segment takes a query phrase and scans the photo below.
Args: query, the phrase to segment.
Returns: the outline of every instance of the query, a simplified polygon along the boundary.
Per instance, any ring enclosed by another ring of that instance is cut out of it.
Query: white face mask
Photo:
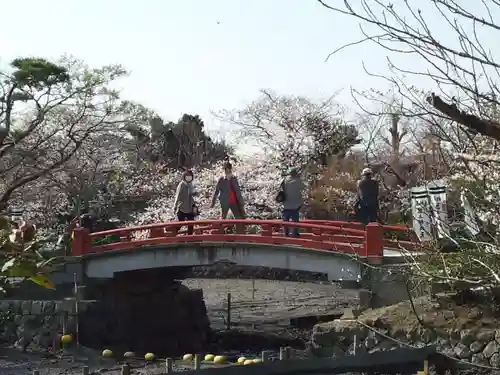
[[[193,178],[192,176],[186,176],[185,179],[186,182],[192,182]]]

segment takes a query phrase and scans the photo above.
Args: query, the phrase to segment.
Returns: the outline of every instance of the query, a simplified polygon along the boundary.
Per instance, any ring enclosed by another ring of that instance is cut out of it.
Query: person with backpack
[[[277,201],[283,204],[282,217],[283,221],[288,222],[290,221],[295,222],[299,222],[299,216],[300,210],[303,204],[303,193],[305,189],[305,185],[300,176],[297,169],[293,167],[289,169],[288,174],[282,182],[280,186],[280,191],[277,197]],[[285,225],[284,228],[285,237],[290,235],[290,228]],[[296,237],[299,236],[298,228],[292,228],[292,235]]]
[[[226,220],[229,211],[231,211],[235,219],[244,219],[245,217],[244,203],[238,179],[233,173],[232,165],[228,161],[223,165],[224,171],[224,175],[218,179],[212,198],[210,208],[214,207],[217,199],[218,199],[221,207],[221,218]],[[242,226],[237,224],[237,231],[242,232]]]
[[[192,182],[194,178],[194,173],[190,170],[183,172],[182,179],[177,187],[173,208],[173,210],[177,217],[178,221],[194,221],[198,213],[198,210],[194,200],[196,194]],[[192,235],[194,231],[193,225],[188,225],[188,235]]]
[[[373,179],[373,171],[369,168],[362,169],[362,179],[357,182],[357,197],[355,205],[357,220],[365,225],[371,222],[378,222],[379,200],[379,182]]]

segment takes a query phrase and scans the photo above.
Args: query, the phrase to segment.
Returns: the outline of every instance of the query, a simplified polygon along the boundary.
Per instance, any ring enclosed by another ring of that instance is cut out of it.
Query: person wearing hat
[[[286,222],[292,221],[293,222],[299,222],[299,216],[300,210],[303,204],[303,193],[305,189],[305,185],[298,172],[297,168],[293,167],[288,170],[287,175],[280,186],[281,190],[277,197],[278,202],[283,203],[282,219]],[[284,226],[284,232],[285,236],[290,236],[290,229],[288,226]],[[298,228],[292,228],[292,232],[293,236],[299,236]]]
[[[369,168],[364,168],[361,173],[362,177],[357,183],[357,191],[356,212],[358,220],[365,225],[371,222],[377,222],[379,206],[379,182],[373,179],[373,171]]]
[[[185,170],[182,176],[182,179],[177,188],[173,208],[173,210],[177,217],[179,221],[194,221],[196,216],[196,205],[194,201],[195,192],[192,183],[194,176],[193,172],[190,170]],[[193,225],[188,225],[188,235],[193,234]]]

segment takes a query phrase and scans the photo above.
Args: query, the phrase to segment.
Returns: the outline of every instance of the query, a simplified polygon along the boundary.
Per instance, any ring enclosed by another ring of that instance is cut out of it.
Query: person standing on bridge
[[[373,179],[373,172],[369,167],[362,170],[362,179],[357,182],[357,199],[355,205],[357,219],[362,223],[366,225],[371,222],[377,222],[379,206],[379,182]]]
[[[299,216],[300,210],[303,204],[303,194],[305,189],[305,185],[298,172],[297,168],[290,168],[288,172],[288,176],[282,181],[280,194],[281,198],[277,200],[282,200],[283,206],[282,217],[283,221],[288,222],[290,221],[295,222],[299,222]],[[288,226],[284,226],[284,232],[285,236],[289,236],[290,232],[290,228]],[[299,236],[298,228],[292,228],[292,233],[295,237]]]
[[[192,183],[194,176],[192,170],[188,170],[183,173],[182,177],[182,181],[178,185],[175,197],[173,210],[177,217],[179,221],[195,221],[196,212],[194,212],[196,208],[194,200],[195,192]],[[193,225],[188,225],[188,235],[192,235],[194,231]]]
[[[229,211],[231,211],[235,219],[245,219],[244,201],[241,192],[240,186],[237,177],[233,175],[232,166],[228,161],[224,165],[224,176],[220,177],[216,185],[210,208],[214,208],[216,200],[218,197],[221,207],[221,218],[226,220]],[[237,226],[237,231],[242,232],[242,226]]]

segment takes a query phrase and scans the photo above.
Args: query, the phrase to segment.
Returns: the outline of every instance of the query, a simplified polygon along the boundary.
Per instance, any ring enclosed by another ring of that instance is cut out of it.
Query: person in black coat
[[[378,222],[379,200],[379,182],[373,179],[373,172],[369,167],[362,170],[362,178],[357,183],[357,189],[356,212],[357,220],[365,225],[371,222]]]

